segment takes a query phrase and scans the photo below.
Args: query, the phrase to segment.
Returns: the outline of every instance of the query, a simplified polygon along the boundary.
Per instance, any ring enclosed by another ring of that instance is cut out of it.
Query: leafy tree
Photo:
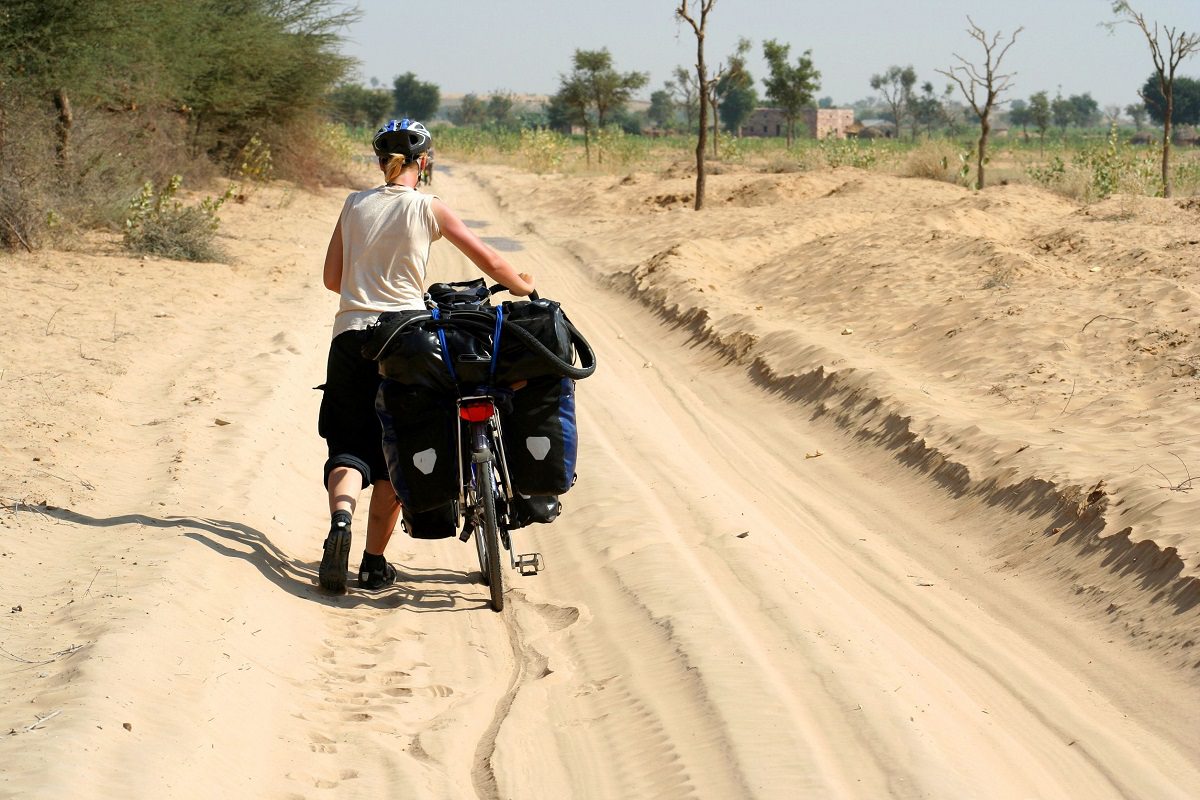
[[[934,127],[947,123],[947,111],[946,106],[942,99],[937,96],[932,82],[927,81],[922,84],[920,95],[913,95],[911,113],[914,125],[919,125],[924,127],[927,134],[932,131]]]
[[[33,188],[49,199],[78,195],[81,181],[100,181],[111,193],[123,193],[126,187],[114,178],[138,180],[138,173],[161,173],[180,140],[191,156],[226,161],[236,158],[254,135],[273,152],[275,167],[285,169],[289,151],[296,154],[298,142],[308,142],[312,119],[328,112],[330,93],[346,77],[354,63],[342,54],[340,32],[358,15],[339,0],[199,0],[185,4],[174,0],[3,0],[0,11],[0,206],[29,203],[26,188],[11,173],[18,160],[29,160],[33,148],[16,149],[12,132],[5,129],[14,112],[47,122],[21,130],[24,141],[53,140],[61,169],[54,186]],[[84,165],[84,154],[101,152],[100,143],[111,135],[128,145],[118,166],[111,158],[93,157]],[[89,142],[73,141],[75,119],[87,115],[92,133]],[[93,197],[86,213],[114,204],[112,197]],[[177,123],[183,135],[144,135]],[[54,118],[47,118],[44,111],[58,110]]]
[[[606,48],[596,51],[576,50],[574,56],[574,71],[583,81],[591,108],[595,110],[597,127],[603,129],[611,115],[624,109],[635,90],[642,88],[648,81],[647,73],[638,72],[620,73],[614,69],[611,55]]]
[[[677,115],[678,108],[670,90],[671,85],[669,82],[665,88],[652,92],[650,99],[650,104],[647,115],[652,124],[661,129],[667,129],[672,127]]]
[[[1181,62],[1200,50],[1200,34],[1188,33],[1173,26],[1163,27],[1161,32],[1165,37],[1165,42],[1161,39],[1159,22],[1150,23],[1125,0],[1118,0],[1112,4],[1112,10],[1118,21],[1109,24],[1110,32],[1118,24],[1125,23],[1137,27],[1143,34],[1150,49],[1162,101],[1160,106],[1163,118],[1162,176],[1164,185],[1164,196],[1170,198],[1173,192],[1170,170],[1171,138],[1171,129],[1174,118],[1174,94],[1176,82],[1176,72]]]
[[[1200,124],[1200,80],[1179,76],[1174,79],[1172,125]],[[1150,75],[1138,94],[1144,98],[1141,108],[1143,120],[1147,113],[1156,124],[1160,125],[1164,124],[1164,111],[1166,104],[1156,75]]]
[[[790,45],[783,45],[774,40],[768,40],[763,43],[764,55],[771,76],[764,80],[767,97],[784,115],[787,128],[787,145],[790,149],[795,136],[795,124],[803,109],[812,103],[814,94],[820,87],[820,72],[816,70],[811,59],[811,50],[805,51],[794,66],[788,63]]]
[[[679,0],[679,4],[675,11],[675,19],[687,22],[693,30],[697,46],[696,83],[699,102],[696,160],[697,173],[695,191],[694,210],[702,210],[705,194],[706,175],[705,166],[705,153],[708,111],[708,105],[713,79],[706,68],[704,44],[706,35],[708,16],[715,4],[715,0],[696,0],[696,13],[690,12],[688,0]]]
[[[1067,99],[1071,107],[1071,121],[1078,127],[1084,128],[1096,125],[1100,117],[1100,110],[1097,102],[1088,92],[1081,95],[1073,95]]]
[[[1074,108],[1069,99],[1065,98],[1059,93],[1051,103],[1050,108],[1054,123],[1064,132],[1073,120],[1074,114]]]
[[[726,91],[720,107],[720,115],[722,123],[726,130],[739,135],[749,116],[759,105],[759,99],[756,89],[751,85],[735,87]]]
[[[590,166],[590,143],[593,121],[589,113],[591,105],[589,90],[585,76],[576,71],[571,74],[560,76],[560,89],[551,99],[549,111],[552,119],[559,121],[569,130],[575,126],[581,126],[584,131],[585,154],[588,165]]]
[[[1022,127],[1023,135],[1027,136],[1027,130],[1031,120],[1031,115],[1029,107],[1026,101],[1021,99],[1016,99],[1011,102],[1008,116],[1010,125]]]
[[[1147,115],[1147,110],[1145,102],[1132,104],[1125,106],[1124,111],[1133,121],[1136,130],[1140,131],[1143,129]]]
[[[1051,103],[1046,92],[1040,91],[1031,96],[1029,100],[1029,121],[1039,133],[1040,150],[1044,151],[1044,145],[1045,135],[1051,123],[1052,117]]]
[[[895,124],[898,137],[904,116],[911,111],[913,91],[917,78],[915,71],[911,65],[904,67],[893,65],[883,73],[874,75],[870,78],[870,87],[879,92],[891,110],[892,119]]]
[[[729,57],[726,67],[716,82],[716,95],[719,100],[719,115],[722,124],[727,131],[739,135],[742,126],[758,103],[758,97],[754,85],[754,80],[746,65],[746,56],[751,47],[751,42],[743,37],[738,43],[735,53]]]
[[[334,88],[328,95],[330,114],[335,121],[351,127],[375,127],[381,124],[390,114],[393,104],[393,96],[385,90],[369,88],[353,83],[343,83]]]
[[[976,149],[977,189],[982,189],[985,184],[986,151],[990,129],[990,116],[1000,97],[1009,87],[1013,75],[999,73],[1003,59],[1023,28],[1018,26],[1006,43],[1002,43],[1000,31],[990,37],[968,17],[968,34],[983,46],[984,58],[982,65],[976,65],[955,54],[961,64],[946,70],[937,70],[958,84],[963,94],[979,121],[980,135]]]
[[[269,137],[278,133],[323,105],[328,91],[345,76],[353,62],[340,54],[338,31],[357,16],[333,0],[242,0],[236,3],[200,2],[183,4],[166,0],[6,0],[0,15],[0,77],[9,90],[30,98],[52,98],[60,110],[61,136],[69,135],[67,119],[71,105],[127,112],[149,106],[173,108],[186,114],[193,152],[226,156],[234,154],[257,131]]]
[[[818,108],[824,109],[833,108],[834,106],[834,101],[832,97],[828,96],[820,97],[817,103]]]
[[[466,126],[480,126],[488,119],[487,107],[480,97],[473,93],[467,93],[462,99],[453,120],[456,124]]]
[[[514,126],[515,122],[514,110],[515,106],[515,98],[511,92],[494,92],[489,98],[486,109],[486,117],[492,123],[501,128],[510,128]]]
[[[440,106],[440,90],[436,84],[419,81],[414,73],[408,72],[395,78],[393,83],[394,113],[399,117],[406,117],[418,120],[430,119]]]
[[[572,124],[583,125],[585,134],[585,151],[590,165],[590,136],[593,128],[603,129],[613,116],[623,111],[634,91],[647,84],[648,74],[638,72],[620,73],[615,70],[610,52],[606,48],[597,51],[575,50],[573,57],[573,69],[569,75],[561,75],[557,105],[564,113],[564,118]]]
[[[582,111],[577,113],[574,107],[567,102],[573,98],[562,91],[564,87],[560,86],[560,91],[550,96],[544,107],[548,127],[561,132],[569,134],[574,126],[584,124],[584,120],[578,114],[586,114],[586,103],[581,106]]]

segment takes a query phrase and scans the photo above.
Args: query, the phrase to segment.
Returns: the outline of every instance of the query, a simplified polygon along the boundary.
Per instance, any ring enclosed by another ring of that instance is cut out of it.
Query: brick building
[[[809,108],[803,110],[797,122],[797,136],[802,135],[803,129],[807,129],[808,137],[818,139],[833,138],[846,139],[847,131],[854,123],[854,109],[823,108],[819,109]],[[757,108],[751,114],[741,131],[743,136],[765,137],[782,137],[787,135],[787,125],[785,116],[779,109],[769,108]]]

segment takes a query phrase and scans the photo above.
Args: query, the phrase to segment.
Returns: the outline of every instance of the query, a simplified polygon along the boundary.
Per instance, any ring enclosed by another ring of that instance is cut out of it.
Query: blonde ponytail
[[[394,154],[385,159],[380,159],[384,173],[386,182],[390,184],[397,183],[406,164],[406,158],[402,155]]]

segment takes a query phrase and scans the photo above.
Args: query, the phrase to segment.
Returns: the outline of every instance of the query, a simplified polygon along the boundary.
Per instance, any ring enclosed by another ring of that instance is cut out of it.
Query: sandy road
[[[43,728],[0,740],[0,796],[317,797],[378,798],[1191,797],[1200,781],[1196,690],[1071,615],[1052,588],[999,570],[988,554],[989,535],[1030,523],[952,499],[797,407],[771,396],[627,299],[606,293],[551,242],[521,230],[461,168],[440,175],[437,188],[486,238],[522,246],[511,259],[537,275],[543,294],[561,300],[597,350],[601,370],[580,385],[581,476],[556,524],[515,535],[519,547],[540,550],[549,568],[537,578],[510,575],[509,608],[501,616],[488,611],[468,545],[395,541],[389,557],[401,567],[401,587],[380,595],[323,596],[313,584],[325,516],[316,476],[323,455],[312,428],[332,300],[312,278],[339,198],[315,200],[271,258],[294,257],[277,302],[265,310],[238,293],[261,285],[253,269],[237,271],[224,318],[198,307],[163,332],[153,355],[134,353],[112,390],[117,421],[164,420],[82,461],[122,472],[72,507],[20,518],[20,531],[70,538],[94,559],[63,579],[80,601],[53,623],[60,636],[87,639],[83,652],[47,667],[43,685],[14,679],[4,718],[63,710]],[[434,270],[465,275],[462,261],[445,245],[436,249]],[[95,566],[105,592],[81,591]],[[203,413],[178,409],[204,395]]]

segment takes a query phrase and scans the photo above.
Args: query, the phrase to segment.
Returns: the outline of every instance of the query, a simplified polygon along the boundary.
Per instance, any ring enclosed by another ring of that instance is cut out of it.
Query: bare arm
[[[331,238],[325,258],[323,274],[324,287],[335,293],[340,293],[340,289],[343,270],[343,249],[341,221],[340,217]]]
[[[476,236],[452,210],[438,199],[433,199],[432,210],[444,237],[453,244],[465,255],[486,275],[494,281],[503,285],[516,295],[525,296],[534,291],[534,280],[528,273],[519,273],[500,255]]]

